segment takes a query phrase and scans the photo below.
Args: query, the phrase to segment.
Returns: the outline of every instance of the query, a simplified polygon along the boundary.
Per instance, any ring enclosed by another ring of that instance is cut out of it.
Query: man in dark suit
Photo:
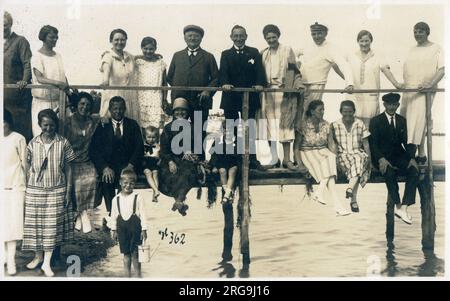
[[[217,87],[219,74],[217,63],[213,55],[200,47],[201,42],[204,35],[204,31],[201,27],[194,25],[188,25],[183,29],[184,39],[188,47],[175,53],[170,64],[167,76],[167,82],[172,86],[205,87]],[[194,111],[198,111],[201,115],[202,125],[203,127],[208,117],[209,111],[212,107],[212,98],[215,92],[205,91],[171,91],[171,97],[172,101],[177,98],[183,98],[187,100],[190,106],[190,111],[189,115],[191,122],[195,125]],[[205,136],[204,130],[202,138],[206,137]]]
[[[222,97],[220,108],[224,110],[225,119],[239,120],[239,113],[242,109],[242,92],[225,92],[232,90],[233,87],[253,87],[261,91],[267,84],[266,77],[260,53],[256,48],[249,47],[245,45],[247,34],[245,28],[239,25],[235,25],[232,30],[230,38],[233,42],[233,46],[229,49],[222,52],[220,63],[220,83],[224,90]],[[260,107],[260,100],[259,93],[250,93],[249,100],[249,114],[248,118],[255,120],[256,112]],[[264,170],[260,163],[256,158],[255,137],[250,137],[250,168],[255,169]],[[249,133],[256,133],[256,129],[253,131]],[[253,121],[248,125],[254,125]],[[236,128],[234,131],[236,136]]]
[[[111,116],[108,123],[100,123],[95,130],[89,150],[90,157],[94,164],[101,178],[100,191],[105,200],[105,204],[109,215],[111,211],[111,204],[112,200],[115,195],[115,189],[119,187],[119,181],[120,175],[123,169],[132,169],[136,170],[142,160],[144,151],[143,144],[143,140],[139,126],[137,122],[124,116],[126,109],[125,100],[119,96],[113,96],[109,103],[109,111]]]
[[[407,122],[405,118],[395,113],[399,106],[400,95],[396,93],[390,93],[382,96],[385,112],[371,119],[369,128],[370,132],[369,141],[371,150],[373,165],[379,169],[385,179],[389,195],[396,205],[394,214],[408,224],[412,223],[411,218],[407,211],[407,207],[415,203],[415,194],[418,181],[418,166],[414,158],[415,150],[415,145],[407,145]],[[399,190],[397,179],[397,173],[406,174],[407,178],[402,202],[400,201]]]

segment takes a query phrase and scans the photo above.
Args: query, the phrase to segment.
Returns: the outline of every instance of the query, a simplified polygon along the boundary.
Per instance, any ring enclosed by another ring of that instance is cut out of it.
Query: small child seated
[[[241,163],[242,159],[241,155],[237,154],[237,148],[233,141],[229,141],[226,139],[226,135],[224,135],[221,142],[217,143],[217,145],[215,141],[210,150],[211,154],[211,158],[209,163],[212,167],[213,174],[219,172],[222,186],[222,198],[221,203],[232,203],[234,198],[234,192],[236,188],[236,179],[238,172],[239,168],[238,167]]]
[[[159,158],[160,154],[159,137],[159,129],[153,126],[149,126],[144,129],[144,153],[143,172],[146,177],[147,181],[149,185],[153,190],[153,202],[158,202],[158,197],[160,194],[159,188],[158,169]]]
[[[126,169],[122,171],[120,178],[120,183],[122,190],[112,199],[111,223],[112,238],[119,241],[120,252],[124,255],[124,267],[127,277],[131,277],[131,265],[133,265],[137,277],[141,277],[141,267],[138,258],[138,246],[142,244],[147,238],[147,229],[144,202],[139,194],[133,191],[137,178],[136,173],[130,169]]]

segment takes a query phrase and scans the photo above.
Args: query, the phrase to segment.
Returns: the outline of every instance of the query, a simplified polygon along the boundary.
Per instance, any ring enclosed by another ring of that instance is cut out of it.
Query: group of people
[[[153,191],[153,201],[157,203],[159,194],[163,193],[175,199],[172,209],[184,216],[188,208],[186,194],[208,175],[205,166],[221,178],[223,204],[232,204],[241,160],[237,127],[224,126],[222,138],[214,142],[212,155],[208,163],[203,148],[199,153],[194,151],[195,139],[206,137],[206,127],[195,133],[193,123],[207,121],[214,92],[173,90],[169,105],[166,92],[157,90],[103,90],[99,114],[93,114],[93,96],[85,92],[73,92],[65,75],[61,55],[54,51],[58,37],[58,30],[48,24],[40,29],[39,38],[44,44],[33,56],[27,40],[11,31],[13,21],[10,14],[4,13],[4,84],[18,83],[19,89],[4,89],[4,144],[8,150],[4,165],[8,175],[4,188],[8,207],[7,268],[8,274],[15,274],[14,254],[17,240],[23,239],[22,249],[36,251],[35,258],[26,266],[31,269],[40,266],[46,276],[54,276],[50,264],[52,255],[64,242],[73,238],[74,229],[88,233],[91,229],[88,212],[104,199],[107,211],[106,225],[118,239],[128,273],[133,262],[138,275],[137,246],[147,238],[144,201],[134,189],[138,173],[143,173]],[[341,119],[330,124],[324,120],[324,104],[321,99],[331,67],[345,80],[345,90],[350,93],[355,89],[380,89],[380,70],[396,88],[434,88],[444,75],[443,49],[428,40],[430,29],[426,23],[420,22],[413,27],[417,45],[410,52],[404,66],[404,83],[399,83],[380,56],[370,48],[373,38],[370,32],[363,30],[356,36],[360,49],[347,57],[341,55],[326,40],[328,28],[317,22],[310,27],[314,48],[296,55],[291,47],[280,44],[281,30],[275,25],[269,24],[263,28],[263,36],[269,46],[261,51],[246,45],[247,33],[244,27],[237,25],[232,28],[230,37],[234,45],[221,53],[219,69],[214,56],[200,47],[205,32],[200,26],[187,25],[183,31],[186,48],[175,53],[168,69],[157,49],[156,39],[144,37],[141,44],[142,55],[134,56],[126,51],[127,33],[121,29],[114,29],[109,36],[112,48],[101,55],[102,86],[156,86],[221,87],[223,91],[220,107],[228,121],[241,119],[243,93],[232,91],[236,87],[252,87],[261,92],[264,87],[298,89],[300,93],[258,92],[250,93],[248,118],[266,122],[255,135],[250,136],[250,169],[266,170],[256,157],[255,139],[269,140],[274,165],[310,173],[319,185],[314,198],[325,205],[324,189],[329,189],[338,216],[351,213],[341,204],[335,187],[336,169],[341,169],[350,181],[345,195],[353,212],[358,212],[357,190],[368,181],[372,164],[385,176],[389,194],[397,204],[396,215],[408,224],[412,223],[406,207],[414,203],[418,174],[417,161],[424,164],[425,98],[423,93],[404,93],[400,115],[395,113],[400,104],[400,94],[391,93],[383,96],[385,112],[380,114],[378,93],[349,95],[340,105]],[[69,94],[73,111],[64,123],[63,135],[58,134],[58,118],[60,90]],[[398,171],[406,172],[408,176],[405,194],[401,203],[396,178]],[[56,89],[22,89],[30,82],[51,85]],[[186,124],[191,130],[190,141],[179,142],[178,137]],[[172,121],[166,124],[165,108],[171,106]],[[283,145],[283,157],[281,161],[277,152],[278,141]],[[174,145],[180,146],[181,151],[174,150]]]

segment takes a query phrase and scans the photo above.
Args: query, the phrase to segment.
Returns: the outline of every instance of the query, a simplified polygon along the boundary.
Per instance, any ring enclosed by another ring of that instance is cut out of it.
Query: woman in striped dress
[[[337,147],[337,158],[338,168],[344,172],[349,182],[348,188],[346,190],[346,198],[350,200],[350,207],[353,212],[359,212],[359,208],[356,199],[359,183],[363,188],[370,176],[370,151],[368,139],[370,134],[365,124],[361,119],[355,118],[355,114],[356,110],[354,102],[350,100],[344,100],[340,106],[340,112],[342,115],[342,119],[336,121],[331,124],[332,131]]]
[[[35,251],[35,257],[26,267],[33,270],[43,261],[41,269],[49,277],[54,276],[50,263],[53,250],[64,242],[73,238],[73,218],[72,205],[70,201],[71,185],[71,171],[70,162],[76,158],[71,146],[67,139],[57,134],[58,117],[52,109],[45,109],[38,113],[38,124],[43,132],[31,140],[27,148],[27,184],[25,194],[25,211],[24,236],[22,249]]]
[[[333,200],[335,210],[338,216],[343,216],[351,213],[343,207],[337,195],[335,182],[337,173],[336,170],[336,156],[333,150],[335,148],[331,132],[329,123],[323,119],[324,111],[324,103],[320,100],[313,100],[310,103],[305,114],[305,118],[302,122],[300,130],[300,154],[302,162],[307,168],[312,177],[319,183],[314,199],[320,203],[325,205],[324,192],[327,188]]]

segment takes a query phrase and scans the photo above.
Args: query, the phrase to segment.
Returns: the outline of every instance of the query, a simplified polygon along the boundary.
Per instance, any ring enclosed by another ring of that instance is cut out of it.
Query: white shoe
[[[46,267],[42,266],[41,269],[44,273],[46,277],[54,277],[54,273],[51,268],[52,267]]]
[[[351,212],[346,209],[342,208],[340,209],[336,209],[336,215],[339,216],[346,216],[351,214]]]
[[[319,195],[316,195],[313,197],[313,201],[314,200],[323,205],[326,205],[327,203],[323,198],[318,196]]]
[[[401,220],[407,224],[411,225],[412,223],[412,221],[410,217],[405,210],[399,209],[396,208],[398,207],[395,207],[394,212],[396,217],[400,218]]]
[[[89,219],[89,217],[86,211],[85,210],[81,216],[81,221],[82,225],[83,233],[88,233],[92,231],[92,228],[91,223]]]
[[[8,275],[12,276],[16,274],[17,272],[15,263],[8,263],[7,266],[7,271]]]
[[[26,265],[27,269],[30,269],[31,270],[36,268],[39,264],[43,262],[43,258],[41,257],[35,257],[31,262]]]
[[[78,215],[75,222],[75,230],[80,231],[81,231],[82,227],[82,223],[80,215]]]

